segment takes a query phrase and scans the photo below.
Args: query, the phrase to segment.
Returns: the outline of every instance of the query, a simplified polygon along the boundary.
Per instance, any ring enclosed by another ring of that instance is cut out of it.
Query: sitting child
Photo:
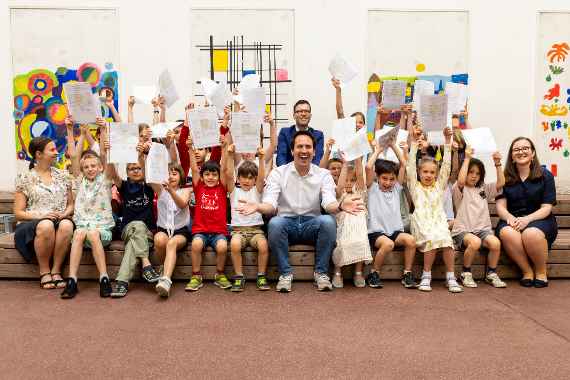
[[[464,249],[463,268],[460,278],[465,287],[477,287],[471,272],[471,266],[476,254],[482,246],[489,250],[487,266],[486,282],[497,288],[503,288],[507,285],[499,277],[496,271],[501,251],[501,241],[493,234],[487,201],[494,199],[501,190],[505,182],[504,174],[501,168],[501,156],[499,152],[493,154],[497,175],[497,183],[485,184],[485,168],[481,161],[472,157],[473,151],[470,147],[466,147],[464,160],[459,173],[458,180],[453,187],[453,193],[454,203],[457,210],[457,216],[452,231],[452,236],[457,249]]]

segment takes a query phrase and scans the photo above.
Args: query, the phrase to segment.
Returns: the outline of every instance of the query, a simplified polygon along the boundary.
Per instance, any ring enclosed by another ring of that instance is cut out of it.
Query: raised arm
[[[86,134],[89,133],[87,125],[81,125],[80,127],[81,133],[72,155],[71,156],[71,173],[76,179],[81,173],[80,161]]]
[[[105,172],[108,165],[107,161],[108,155],[109,142],[107,129],[107,125],[104,119],[103,124],[99,126],[100,133],[99,136],[100,158],[103,168],[103,172]]]
[[[342,90],[340,85],[340,81],[338,79],[332,78],[331,80],[332,84],[335,89],[336,99],[336,108],[337,118],[340,119],[344,118],[344,114],[342,98]]]
[[[165,100],[163,96],[159,96],[158,99],[158,103],[160,111],[159,116],[159,122],[162,123],[166,122],[166,105]]]
[[[128,123],[133,123],[134,121],[134,111],[133,111],[135,103],[135,98],[134,96],[130,96],[128,100],[128,112],[127,119]]]
[[[396,145],[395,141],[391,144],[391,148],[394,152],[397,158],[399,163],[398,180],[399,183],[402,184],[404,183],[406,172],[406,161],[404,156],[402,152]]]
[[[459,190],[461,190],[464,188],[467,178],[470,161],[472,157],[473,153],[473,149],[469,146],[467,146],[465,150],[465,157],[458,174],[457,183]]]
[[[158,98],[153,98],[151,102],[151,103],[153,107],[153,114],[152,125],[158,124],[160,116],[159,117],[160,111],[159,102]]]
[[[256,187],[260,195],[263,191],[265,183],[266,167],[265,156],[265,152],[263,148],[259,146],[258,151],[259,160],[258,175],[256,181]]]
[[[502,169],[502,165],[501,161],[502,157],[500,153],[501,152],[495,152],[492,156],[496,170],[496,178],[497,176],[496,184],[496,188],[497,192],[501,191],[503,187],[505,184],[505,179],[504,172]]]
[[[355,160],[356,182],[356,188],[360,191],[361,191],[365,190],[367,186],[366,185],[365,180],[363,163],[364,157],[360,157]]]
[[[170,156],[170,161],[172,162],[179,163],[178,154],[176,144],[174,140],[174,132],[170,130],[169,130],[166,137],[164,141],[164,145],[166,146]]]
[[[183,209],[186,207],[188,207],[191,195],[191,193],[190,189],[183,189],[183,190],[182,194],[178,194],[174,188],[173,190],[170,186],[166,186],[163,190],[168,191],[174,202],[179,209]]]
[[[189,156],[190,166],[192,176],[192,180],[193,184],[194,187],[198,185],[200,178],[200,172],[195,158],[194,153],[193,141],[191,135],[189,135],[187,141],[188,152]]]
[[[105,103],[111,112],[112,117],[114,121],[118,122],[122,122],[120,115],[115,108],[113,95],[111,91],[105,91]]]
[[[230,193],[234,190],[235,186],[235,166],[234,162],[235,150],[235,145],[231,144],[226,148],[226,155],[225,162],[222,174],[226,179],[226,188],[228,193]]]
[[[331,151],[332,147],[335,143],[335,139],[329,138],[326,143],[325,146],[325,150],[319,164],[319,167],[324,168],[328,168]]]
[[[264,122],[270,124],[270,140],[269,144],[265,149],[265,160],[270,161],[272,160],[277,146],[277,126],[275,121],[271,113],[266,113],[264,117]]]
[[[443,130],[445,138],[444,154],[438,177],[438,184],[441,190],[444,191],[447,185],[451,169],[451,145],[452,133],[451,128],[447,127]]]
[[[415,190],[417,183],[417,176],[416,159],[418,148],[418,144],[417,140],[421,132],[421,129],[414,129],[413,133],[411,133],[411,145],[406,167],[407,176],[406,177],[409,191],[413,194]]]
[[[366,187],[369,188],[373,184],[375,176],[375,164],[378,157],[382,152],[382,148],[381,148],[376,140],[372,140],[371,144],[373,148],[373,153],[369,157],[365,168],[366,172]]]
[[[341,171],[338,180],[335,190],[336,196],[338,198],[343,194],[345,187],[347,179],[348,173],[348,162],[346,162],[347,161],[343,159],[343,163]]]

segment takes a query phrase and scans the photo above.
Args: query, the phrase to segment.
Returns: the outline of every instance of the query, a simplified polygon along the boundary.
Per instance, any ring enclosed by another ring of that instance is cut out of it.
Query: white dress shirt
[[[301,176],[297,171],[293,161],[272,170],[268,178],[263,194],[263,203],[271,204],[277,211],[277,216],[317,216],[321,215],[320,205],[324,208],[332,203],[336,202],[335,185],[334,181],[329,171],[312,164],[307,175]]]

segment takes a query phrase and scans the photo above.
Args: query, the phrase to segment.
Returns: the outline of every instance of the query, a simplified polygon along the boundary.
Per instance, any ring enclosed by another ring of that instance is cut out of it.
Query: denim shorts
[[[204,247],[204,249],[208,247],[209,246],[213,249],[215,250],[216,245],[218,241],[223,240],[227,242],[227,236],[223,234],[209,233],[197,233],[193,235],[193,239],[191,240],[197,239],[201,239],[203,243]]]

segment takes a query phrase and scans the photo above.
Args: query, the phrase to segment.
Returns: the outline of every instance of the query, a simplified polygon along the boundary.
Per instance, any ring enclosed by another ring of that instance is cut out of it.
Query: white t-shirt
[[[231,210],[231,225],[235,227],[258,226],[264,224],[262,216],[259,212],[246,216],[239,213],[236,209],[239,203],[239,200],[250,202],[261,203],[261,195],[254,185],[249,191],[245,191],[241,188],[235,187],[230,196]]]
[[[379,186],[378,182],[375,181],[368,189],[368,199],[367,203],[368,209],[368,233],[380,232],[390,236],[395,232],[404,230],[400,207],[400,194],[403,190],[402,186],[397,182],[390,191],[382,191]]]

